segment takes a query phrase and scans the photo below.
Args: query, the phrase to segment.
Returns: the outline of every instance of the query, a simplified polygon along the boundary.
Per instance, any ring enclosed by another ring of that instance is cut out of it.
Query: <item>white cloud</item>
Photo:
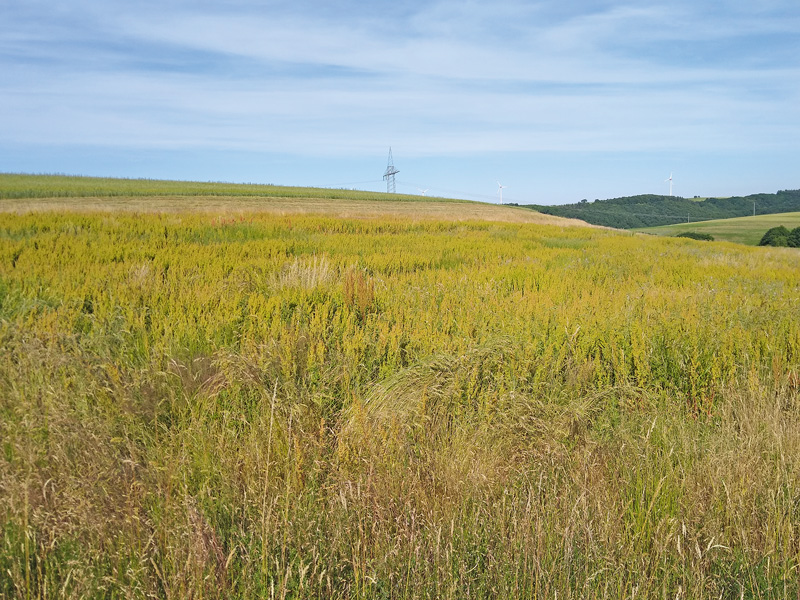
[[[0,124],[8,141],[171,147],[198,146],[313,153],[361,152],[374,146],[376,138],[390,137],[421,154],[505,151],[577,150],[582,151],[783,146],[800,128],[797,106],[800,65],[777,62],[765,68],[663,60],[655,46],[785,31],[798,17],[782,18],[774,12],[747,14],[747,27],[734,12],[713,22],[698,17],[710,5],[694,3],[606,5],[568,15],[546,3],[435,2],[421,6],[397,23],[376,14],[335,19],[285,10],[248,8],[227,12],[217,4],[208,10],[172,3],[150,11],[145,6],[83,1],[79,11],[50,15],[41,29],[30,29],[30,17],[0,40],[5,81],[0,82]],[[206,60],[241,66],[230,74],[204,68]],[[87,24],[72,38],[68,26],[81,11]],[[173,69],[156,71],[146,66],[163,60],[172,56]],[[27,54],[36,64],[19,67],[15,57]],[[780,94],[753,94],[768,89]]]

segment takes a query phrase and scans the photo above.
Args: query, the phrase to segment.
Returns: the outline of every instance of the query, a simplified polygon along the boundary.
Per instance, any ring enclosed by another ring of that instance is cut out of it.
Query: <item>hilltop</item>
[[[558,206],[526,205],[526,207],[546,214],[582,220],[592,224],[623,229],[627,229],[662,226],[682,223],[750,216],[754,214],[761,215],[800,211],[800,190],[783,190],[773,194],[758,194],[741,197],[695,199],[656,195],[641,195],[603,200],[588,201]]]
[[[477,220],[570,226],[587,226],[585,222],[534,212],[522,207],[496,205],[466,200],[341,189],[292,187],[271,185],[136,179],[122,179],[48,175],[0,174],[0,212],[65,211],[118,211],[144,213],[158,212],[263,213],[282,215],[306,214],[342,218],[391,218],[434,219],[464,221]]]

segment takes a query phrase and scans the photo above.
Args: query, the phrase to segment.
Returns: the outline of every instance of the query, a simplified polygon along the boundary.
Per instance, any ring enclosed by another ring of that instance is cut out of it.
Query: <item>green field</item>
[[[796,252],[650,236],[585,226],[508,207],[424,200],[405,202],[357,197],[309,198],[309,192],[288,190],[268,200],[231,187],[213,198],[146,189],[139,195],[110,183],[110,196],[6,199],[0,212],[0,598],[299,598],[340,599],[585,598],[797,599],[800,593],[800,304]]]
[[[403,202],[414,201],[427,201],[427,197],[340,189],[292,187],[256,184],[237,184],[221,182],[194,182],[142,179],[124,179],[52,175],[0,174],[0,198],[108,198],[112,197],[163,196],[205,197],[210,196],[235,197],[240,196],[269,198],[273,197],[290,198],[314,198]],[[459,200],[446,200],[453,202],[468,202]]]
[[[680,233],[688,231],[711,234],[718,241],[727,241],[754,246],[758,244],[764,234],[768,229],[782,225],[790,229],[800,226],[800,212],[766,215],[761,215],[709,221],[687,224],[683,224],[637,229],[633,231],[664,236],[674,236]]]

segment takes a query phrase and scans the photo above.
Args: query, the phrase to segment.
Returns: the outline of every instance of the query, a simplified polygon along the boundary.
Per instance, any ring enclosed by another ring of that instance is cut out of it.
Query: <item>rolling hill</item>
[[[348,218],[385,218],[440,219],[462,221],[477,220],[572,226],[586,226],[586,222],[533,212],[522,207],[496,205],[466,200],[339,189],[288,187],[284,186],[133,179],[121,179],[43,175],[0,174],[0,212],[83,211],[104,211],[148,213],[155,212],[269,213],[275,215],[302,214]]]
[[[741,197],[694,199],[654,195],[641,195],[604,200],[584,201],[578,203],[558,206],[527,205],[525,206],[546,214],[578,219],[597,225],[625,229],[663,226],[683,223],[750,216],[771,214],[800,211],[800,190],[786,190],[771,194],[758,194]]]
[[[684,232],[706,233],[712,235],[716,241],[727,241],[750,245],[758,245],[761,238],[768,229],[782,225],[790,229],[800,226],[800,212],[761,215],[708,221],[689,224],[683,224],[646,228],[638,228],[633,231],[666,236],[674,236]]]

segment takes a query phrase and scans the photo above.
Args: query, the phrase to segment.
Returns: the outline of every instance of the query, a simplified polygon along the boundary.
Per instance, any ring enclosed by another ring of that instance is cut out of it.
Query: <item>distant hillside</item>
[[[654,195],[642,195],[604,200],[586,201],[573,204],[554,206],[526,205],[526,207],[547,214],[564,217],[580,219],[592,224],[624,229],[662,226],[681,223],[692,222],[749,216],[753,216],[754,204],[756,215],[762,215],[800,211],[800,190],[785,190],[772,194],[757,194],[743,197],[711,198],[700,201],[686,198]]]
[[[645,228],[636,230],[644,233],[667,236],[674,236],[689,231],[701,234],[709,234],[717,241],[729,241],[753,246],[757,245],[767,230],[779,226],[783,226],[789,229],[800,227],[800,212],[781,213],[702,222],[689,225],[681,224],[652,228]]]

